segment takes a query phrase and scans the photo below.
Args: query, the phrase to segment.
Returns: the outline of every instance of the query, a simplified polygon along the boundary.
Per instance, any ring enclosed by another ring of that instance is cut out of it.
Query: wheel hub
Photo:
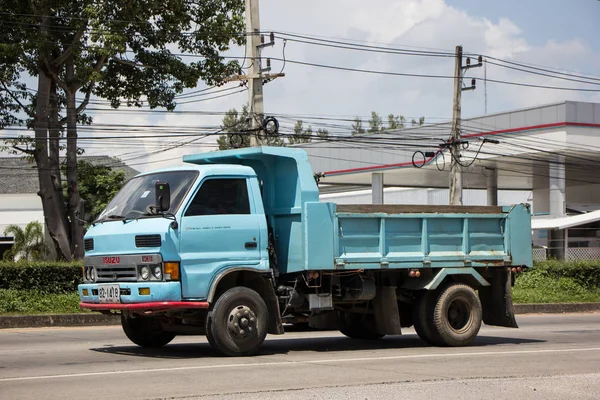
[[[246,306],[236,306],[230,313],[228,319],[227,327],[232,336],[244,338],[256,332],[256,316],[252,310]]]
[[[447,315],[448,321],[451,327],[456,331],[462,331],[468,328],[471,321],[471,313],[467,303],[460,299],[456,299],[449,305]]]

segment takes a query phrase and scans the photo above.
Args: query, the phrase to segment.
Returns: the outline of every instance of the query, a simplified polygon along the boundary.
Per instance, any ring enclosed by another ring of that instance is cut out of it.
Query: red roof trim
[[[589,127],[600,127],[600,124],[573,122],[560,122],[558,123],[544,124],[518,128],[476,133],[463,135],[462,138],[470,138],[496,135],[526,131],[566,126]],[[402,162],[404,163],[389,164],[373,166],[330,171],[322,173],[325,177],[335,175],[341,175],[362,172],[384,170],[404,167],[412,165],[412,162]],[[425,160],[424,164],[427,164],[435,158],[439,152],[439,149],[434,156]]]

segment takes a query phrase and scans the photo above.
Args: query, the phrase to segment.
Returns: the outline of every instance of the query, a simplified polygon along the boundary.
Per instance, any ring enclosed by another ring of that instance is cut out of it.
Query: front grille
[[[137,268],[134,266],[111,266],[109,267],[96,267],[96,276],[97,274],[96,282],[110,282],[137,281]]]
[[[161,245],[161,239],[160,235],[156,234],[157,235],[139,235],[135,237],[135,241],[136,247],[160,247]]]
[[[87,238],[89,239],[84,239],[84,247],[85,251],[90,251],[94,249],[94,239],[92,238]]]

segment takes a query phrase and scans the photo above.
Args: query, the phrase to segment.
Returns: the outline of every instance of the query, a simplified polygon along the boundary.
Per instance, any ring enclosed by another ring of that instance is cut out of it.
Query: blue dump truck
[[[307,324],[316,329],[336,329],[353,339],[379,339],[386,335],[401,335],[401,328],[413,326],[422,341],[439,346],[466,346],[476,337],[482,323],[516,328],[511,291],[515,272],[532,265],[530,208],[526,205],[501,207],[381,205],[339,205],[319,201],[317,183],[306,154],[302,149],[259,147],[184,156],[184,166],[140,174],[129,181],[113,199],[85,235],[84,283],[78,287],[82,308],[103,312],[120,312],[123,331],[132,342],[144,347],[166,346],[176,335],[205,334],[211,346],[227,356],[250,355],[258,352],[267,334],[284,334],[284,324]]]

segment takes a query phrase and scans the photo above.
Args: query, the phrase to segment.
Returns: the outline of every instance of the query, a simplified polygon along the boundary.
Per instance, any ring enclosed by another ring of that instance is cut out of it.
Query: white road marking
[[[248,363],[226,364],[163,368],[130,370],[125,370],[69,374],[32,376],[4,378],[0,378],[0,382],[71,378],[125,374],[133,374],[159,372],[166,372],[192,370],[217,369],[238,368],[253,366],[259,367],[272,366],[293,366],[315,364],[338,363],[345,363],[388,360],[414,359],[433,358],[451,358],[481,356],[512,355],[556,353],[583,352],[600,351],[600,347],[593,348],[551,349],[523,350],[517,351],[475,352],[421,354],[379,357],[371,357],[311,360]]]

